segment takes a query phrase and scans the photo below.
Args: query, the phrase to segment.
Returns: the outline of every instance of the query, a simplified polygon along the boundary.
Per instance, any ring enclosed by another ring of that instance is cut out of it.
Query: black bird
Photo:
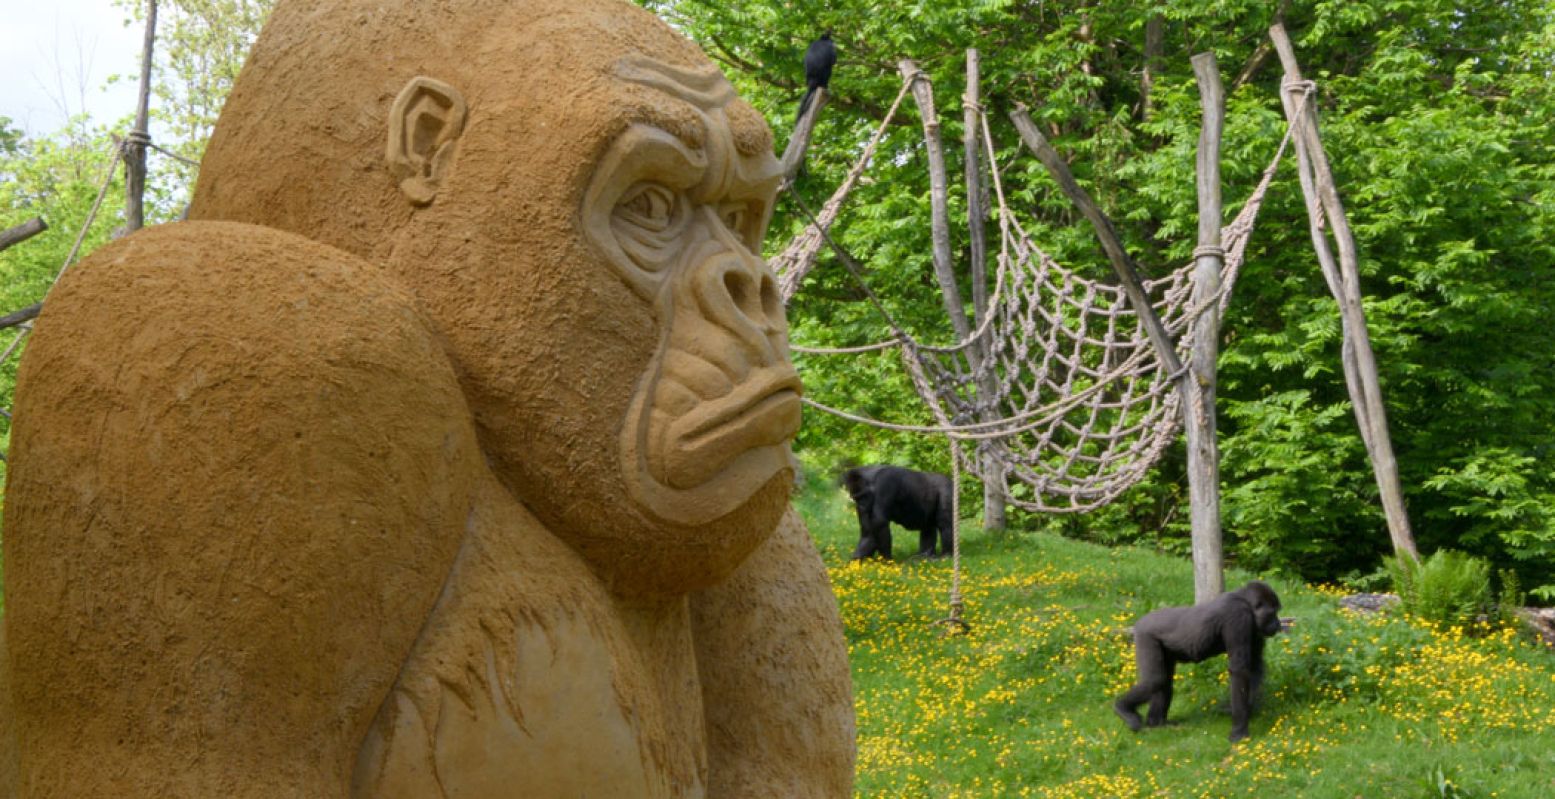
[[[803,60],[807,90],[801,101],[796,122],[803,117],[818,87],[828,87],[833,68],[836,62],[836,49],[831,38],[831,32],[827,31],[809,45]]]

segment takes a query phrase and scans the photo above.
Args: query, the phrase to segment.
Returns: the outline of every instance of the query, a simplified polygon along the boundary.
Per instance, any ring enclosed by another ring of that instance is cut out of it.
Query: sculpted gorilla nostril
[[[772,320],[784,318],[784,306],[775,281],[770,275],[763,274],[760,281],[761,285],[760,296],[762,309],[767,319]]]
[[[738,271],[729,271],[724,274],[724,283],[730,297],[739,310],[754,321],[758,321],[761,313],[752,282],[750,278]]]

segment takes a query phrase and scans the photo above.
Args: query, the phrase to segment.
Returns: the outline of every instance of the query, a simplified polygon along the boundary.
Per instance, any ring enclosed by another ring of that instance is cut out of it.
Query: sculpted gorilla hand
[[[1148,700],[1149,710],[1143,725],[1159,726],[1165,723],[1171,700],[1175,665],[1179,662],[1199,662],[1223,653],[1228,655],[1233,723],[1230,739],[1233,743],[1247,737],[1251,700],[1256,695],[1264,675],[1264,640],[1280,632],[1280,602],[1274,590],[1262,581],[1252,581],[1241,588],[1198,606],[1160,608],[1143,616],[1133,627],[1138,675],[1137,684],[1115,702],[1114,710],[1134,732],[1143,726],[1136,708]]]
[[[885,559],[892,558],[891,522],[920,531],[919,557],[935,557],[936,530],[940,541],[939,556],[949,555],[953,547],[952,506],[952,481],[944,474],[920,472],[888,465],[857,467],[844,474],[844,484],[855,503],[860,525],[860,541],[852,557],[855,561],[875,555]]]

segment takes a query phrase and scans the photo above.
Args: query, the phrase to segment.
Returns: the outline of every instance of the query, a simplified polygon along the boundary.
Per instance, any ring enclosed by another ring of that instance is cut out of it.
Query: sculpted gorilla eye
[[[643,182],[635,185],[625,192],[612,210],[611,225],[617,242],[637,266],[647,272],[659,273],[673,263],[683,243],[682,237],[691,216],[687,202],[680,192],[659,183]]]
[[[619,215],[647,231],[656,232],[663,232],[669,229],[680,209],[675,193],[663,186],[656,184],[642,184],[629,191],[618,205]]]

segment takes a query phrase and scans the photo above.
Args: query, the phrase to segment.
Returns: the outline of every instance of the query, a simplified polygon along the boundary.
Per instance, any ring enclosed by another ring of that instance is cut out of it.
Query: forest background
[[[900,87],[897,60],[911,57],[932,77],[945,140],[959,141],[965,49],[981,51],[983,94],[1008,195],[1039,243],[1061,262],[1110,280],[1098,243],[1037,161],[1021,150],[1006,113],[1023,102],[1118,228],[1132,256],[1152,276],[1189,260],[1195,243],[1194,155],[1200,112],[1189,56],[1213,51],[1229,95],[1222,166],[1229,219],[1284,135],[1278,63],[1267,46],[1267,27],[1280,20],[1292,34],[1307,77],[1316,80],[1323,136],[1359,247],[1362,286],[1408,508],[1422,552],[1453,547],[1510,569],[1546,604],[1555,596],[1555,137],[1555,1],[1323,0],[1178,2],[946,0],[916,2],[644,1],[705,48],[785,142],[804,83],[801,59],[807,42],[830,29],[841,54],[798,192],[814,207],[836,186]],[[1389,549],[1375,484],[1350,410],[1339,359],[1340,317],[1315,262],[1293,166],[1287,162],[1266,202],[1222,330],[1218,416],[1226,550],[1237,566],[1321,581],[1381,582],[1379,562]],[[52,229],[0,255],[0,315],[40,300],[75,240],[134,110],[114,119],[76,117],[52,133],[29,133],[0,116],[0,229],[41,215]],[[925,339],[951,339],[930,263],[928,178],[919,123],[911,110],[892,129],[833,235],[860,260],[889,310]],[[162,0],[152,108],[160,147],[195,162],[272,0]],[[1045,527],[1101,543],[1141,543],[1180,554],[1189,548],[1185,458],[1180,443],[1145,481],[1107,509],[1073,517],[1012,516],[1015,528]],[[875,431],[808,411],[797,448],[807,469],[827,476],[856,463],[888,462],[941,471],[949,467],[941,440]],[[929,422],[896,360],[882,358],[802,360],[807,394],[826,403],[897,421]],[[883,339],[885,326],[840,266],[826,253],[789,308],[794,341],[826,347]],[[174,220],[186,203],[196,166],[153,151],[149,221]],[[123,185],[114,183],[82,245],[85,252],[107,241],[121,221]],[[794,205],[781,202],[767,241],[770,254],[802,227]],[[952,219],[965,218],[957,148],[950,145]],[[11,407],[17,358],[0,363],[0,408]],[[967,232],[952,229],[958,268],[968,281]],[[137,25],[143,3],[119,0],[115,12]],[[0,418],[0,449],[9,444],[9,418]],[[0,351],[11,344],[15,329],[0,332]]]

